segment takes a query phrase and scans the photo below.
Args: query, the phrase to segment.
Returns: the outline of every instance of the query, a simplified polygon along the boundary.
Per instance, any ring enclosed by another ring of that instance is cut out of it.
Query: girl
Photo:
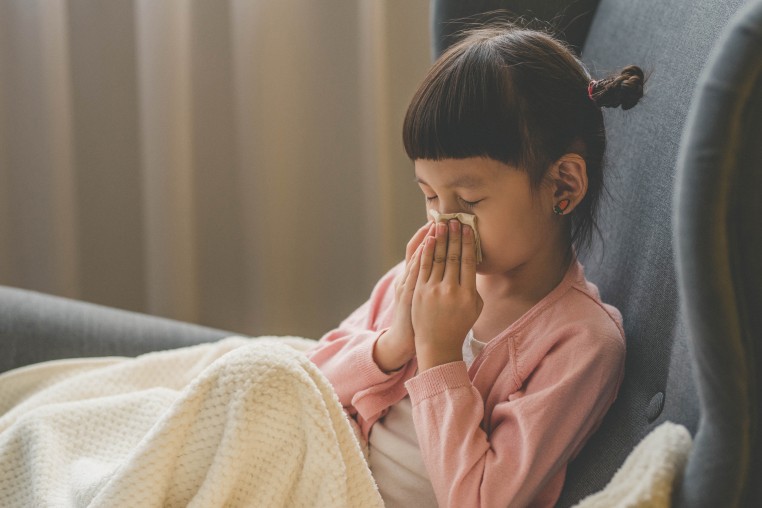
[[[634,65],[601,81],[591,81],[588,72],[567,46],[546,33],[503,24],[471,31],[438,59],[413,97],[404,122],[403,140],[430,213],[474,215],[476,230],[456,220],[426,223],[409,241],[405,259],[376,284],[369,300],[319,342],[309,355],[330,380],[348,414],[357,422],[370,450],[369,463],[387,506],[553,506],[561,492],[567,465],[597,427],[615,397],[623,375],[625,343],[620,312],[601,301],[596,286],[586,280],[575,251],[589,243],[603,183],[604,130],[601,106],[632,108],[643,94],[644,73]],[[478,232],[483,260],[477,264],[476,236]]]

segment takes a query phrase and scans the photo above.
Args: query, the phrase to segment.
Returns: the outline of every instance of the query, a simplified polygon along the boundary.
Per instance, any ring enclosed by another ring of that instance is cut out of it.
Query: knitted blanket
[[[692,439],[690,433],[684,426],[667,421],[657,427],[636,446],[606,487],[602,490],[589,496],[572,508],[669,508],[674,484],[682,474],[692,446]]]
[[[327,379],[300,351],[276,338],[247,339],[234,336],[220,342],[149,354],[134,358],[103,358],[52,361],[0,374],[0,506],[77,506],[100,507],[129,506],[238,506],[277,507],[284,506],[363,507],[383,506],[353,429]]]

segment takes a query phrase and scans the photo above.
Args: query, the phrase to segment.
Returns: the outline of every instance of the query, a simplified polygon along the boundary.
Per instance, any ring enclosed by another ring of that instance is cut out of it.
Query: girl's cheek
[[[477,226],[479,234],[481,251],[484,259],[490,258],[490,254],[498,255],[511,246],[508,240],[511,236],[506,229],[507,225],[503,224],[501,229],[500,224],[496,229],[491,227],[491,223],[484,221],[478,221]]]

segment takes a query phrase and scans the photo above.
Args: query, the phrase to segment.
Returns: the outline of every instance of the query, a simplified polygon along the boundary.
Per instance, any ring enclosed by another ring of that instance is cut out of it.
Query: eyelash
[[[461,202],[466,208],[471,209],[475,207],[481,200],[476,201],[474,202],[470,202],[463,199],[462,198],[458,198]],[[426,200],[430,203],[437,199],[437,195],[432,197],[426,196]]]

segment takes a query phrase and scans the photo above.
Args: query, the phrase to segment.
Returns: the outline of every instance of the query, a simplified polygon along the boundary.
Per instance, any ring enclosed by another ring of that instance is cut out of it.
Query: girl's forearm
[[[409,362],[415,355],[415,349],[411,350],[409,346],[410,340],[403,340],[393,328],[391,328],[381,335],[376,342],[373,351],[373,359],[381,370],[388,373],[398,370]]]
[[[417,349],[418,371],[420,373],[437,366],[457,361],[463,361],[462,348],[458,348],[432,347],[427,345]]]

